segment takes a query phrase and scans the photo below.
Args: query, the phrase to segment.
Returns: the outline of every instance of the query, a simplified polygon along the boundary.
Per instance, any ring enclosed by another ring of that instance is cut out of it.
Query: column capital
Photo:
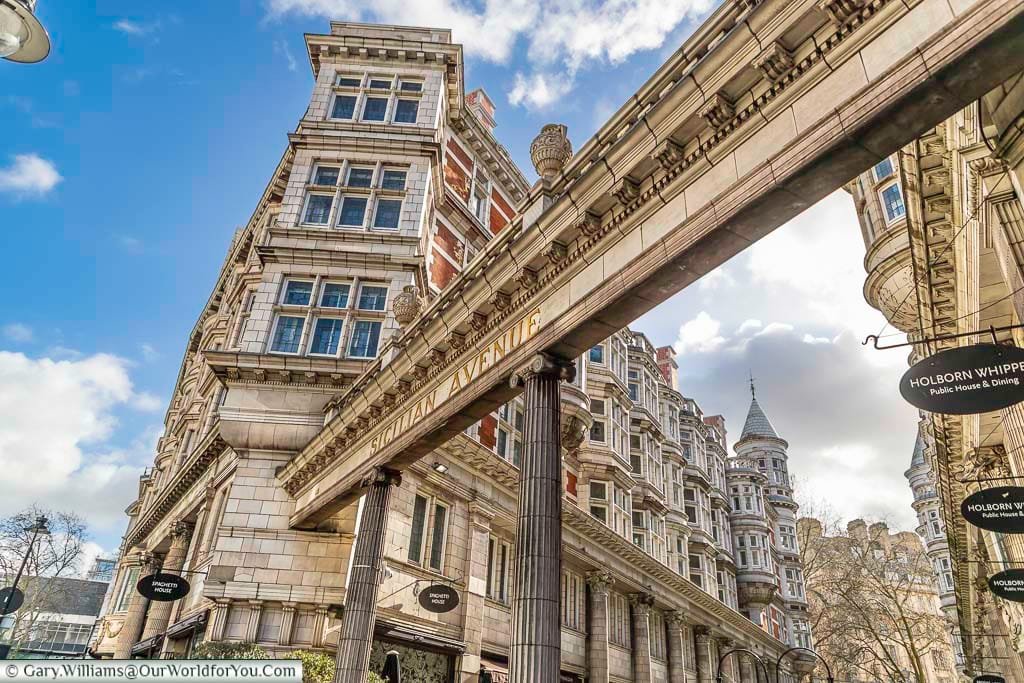
[[[373,468],[362,480],[362,487],[367,488],[374,486],[400,486],[402,481],[402,475],[400,471],[390,468],[381,466]]]
[[[177,540],[185,540],[189,538],[194,530],[194,523],[181,519],[175,521],[170,525],[169,534],[172,539],[172,543]]]
[[[282,602],[282,610],[285,612],[293,612],[297,609],[298,603],[294,602]]]
[[[680,610],[671,610],[664,613],[665,620],[669,628],[673,628],[680,629],[687,625],[685,614]]]
[[[697,640],[705,643],[709,642],[712,636],[712,632],[710,627],[702,624],[694,625],[694,633]]]
[[[154,569],[158,563],[158,558],[156,554],[149,551],[141,551],[135,555],[132,563],[138,566],[143,570],[150,570]]]
[[[602,569],[589,572],[586,578],[587,583],[593,593],[606,596],[609,592],[611,587],[614,583],[615,579],[609,571]]]
[[[545,375],[554,377],[561,380],[572,381],[575,377],[576,370],[573,361],[566,361],[546,353],[538,353],[522,366],[513,372],[510,378],[510,383],[513,388],[518,388],[525,385],[526,381],[535,376]]]
[[[652,610],[654,605],[654,597],[646,593],[634,593],[629,596],[629,601],[633,609],[635,616],[648,616]]]

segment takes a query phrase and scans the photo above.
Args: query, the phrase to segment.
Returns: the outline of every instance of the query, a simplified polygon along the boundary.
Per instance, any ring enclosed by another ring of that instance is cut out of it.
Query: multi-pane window
[[[610,484],[606,482],[590,480],[589,486],[590,514],[603,523],[609,524],[609,507],[610,499],[609,490]]]
[[[495,449],[499,456],[518,467],[521,461],[522,451],[522,433],[524,413],[521,400],[517,400],[503,405],[498,409]]]
[[[804,595],[804,589],[803,580],[801,572],[798,568],[788,568],[785,570],[787,585],[787,592],[789,596],[803,599]]]
[[[627,600],[623,595],[614,592],[609,594],[609,641],[613,644],[626,648],[631,647],[630,607]]]
[[[590,401],[591,412],[594,418],[590,431],[590,441],[602,444],[606,444],[606,421],[603,419],[606,415],[606,403],[605,399],[592,398]]]
[[[700,514],[700,508],[697,503],[697,489],[687,487],[683,489],[684,510],[690,524],[696,526],[703,526]]]
[[[344,349],[346,356],[354,358],[372,358],[377,354],[383,321],[386,314],[387,286],[372,282],[337,282],[319,276],[312,279],[290,278],[286,280],[275,311],[276,315],[270,337],[269,352],[298,355],[303,353],[320,356],[340,357]],[[358,294],[354,297],[350,295],[354,291]]]
[[[561,623],[564,627],[578,631],[583,631],[585,626],[585,591],[583,577],[573,572],[564,569],[561,574]]]
[[[704,587],[704,560],[702,554],[689,554],[689,578],[693,583],[702,588]]]
[[[651,655],[654,659],[665,660],[667,652],[667,644],[665,622],[663,615],[656,610],[652,610],[649,616],[649,624]]]
[[[114,612],[121,612],[126,610],[133,594],[139,577],[140,570],[138,566],[129,568],[125,573],[116,599],[114,605]]]
[[[593,363],[603,365],[604,363],[604,345],[596,345],[590,349],[588,357],[590,362]]]
[[[779,527],[781,548],[795,552],[797,550],[795,530],[793,526],[789,525],[780,525]]]
[[[508,603],[508,581],[511,553],[511,545],[491,535],[489,539],[487,575],[487,598],[503,603]]]
[[[362,121],[374,123],[390,122],[400,124],[412,124],[418,121],[424,82],[420,79],[383,74],[341,73],[335,78],[334,99],[331,109],[330,118],[340,120],[353,120],[357,118]]]
[[[901,218],[905,215],[906,211],[900,185],[894,182],[885,187],[880,191],[880,195],[887,222],[892,222]]]
[[[893,175],[895,170],[891,157],[887,157],[873,167],[873,173],[876,181],[881,181]]]
[[[449,514],[449,506],[442,501],[417,494],[414,501],[408,556],[409,562],[443,573],[444,569],[444,560]]]
[[[631,401],[638,404],[640,401],[640,388],[639,371],[631,369],[628,372],[628,393]]]
[[[301,224],[309,226],[332,226],[343,229],[395,230],[399,228],[406,189],[408,169],[376,162],[335,161],[314,164],[307,191],[305,204],[300,215]]]

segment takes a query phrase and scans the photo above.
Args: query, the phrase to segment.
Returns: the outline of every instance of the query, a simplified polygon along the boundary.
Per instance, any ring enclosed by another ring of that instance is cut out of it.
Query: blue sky
[[[328,31],[328,17],[455,26],[455,41],[466,42],[466,90],[483,85],[497,105],[497,135],[524,169],[529,169],[528,144],[544,122],[565,122],[577,148],[650,74],[712,8],[710,0],[552,2],[545,0],[450,4],[449,0],[350,2],[342,0],[226,0],[198,3],[41,0],[37,11],[54,41],[50,58],[38,65],[0,64],[0,237],[6,255],[8,291],[0,318],[0,464],[9,474],[0,481],[0,515],[29,503],[73,509],[88,517],[98,545],[115,549],[124,526],[120,512],[133,498],[139,469],[149,463],[189,330],[207,297],[235,227],[246,222],[308,100],[312,82],[302,34]],[[797,281],[784,269],[752,265],[756,254],[746,254],[698,289],[692,288],[643,321],[658,344],[678,343],[690,360],[687,371],[728,365],[730,352],[753,364],[749,343],[737,352],[744,322],[789,325],[796,339],[835,339],[863,316],[865,335],[881,320],[858,299],[863,273],[847,254],[851,315],[836,316],[814,307],[820,281]],[[742,415],[746,407],[741,378],[704,373],[703,383],[729,383],[728,402],[707,409]],[[806,315],[772,306],[772,298],[791,290],[809,293]],[[821,211],[843,214],[844,238],[859,244],[852,215],[839,197]],[[56,405],[62,414],[58,420],[35,417]],[[791,396],[776,411],[800,413]],[[784,261],[794,250],[784,246],[776,250]],[[813,274],[833,282],[834,270]],[[751,286],[767,298],[750,297]]]

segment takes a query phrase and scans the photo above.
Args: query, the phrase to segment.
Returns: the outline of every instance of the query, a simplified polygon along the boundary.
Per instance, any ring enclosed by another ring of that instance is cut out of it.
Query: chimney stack
[[[495,112],[495,106],[482,88],[478,88],[466,95],[466,106],[489,132],[493,132],[496,124],[494,116]]]

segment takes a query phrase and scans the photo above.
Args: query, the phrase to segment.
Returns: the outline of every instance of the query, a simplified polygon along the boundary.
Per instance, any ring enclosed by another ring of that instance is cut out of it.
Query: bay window
[[[399,229],[407,182],[408,170],[379,162],[346,161],[316,162],[312,168],[304,204],[299,217],[300,225],[315,227],[332,226],[348,230],[394,230]]]

